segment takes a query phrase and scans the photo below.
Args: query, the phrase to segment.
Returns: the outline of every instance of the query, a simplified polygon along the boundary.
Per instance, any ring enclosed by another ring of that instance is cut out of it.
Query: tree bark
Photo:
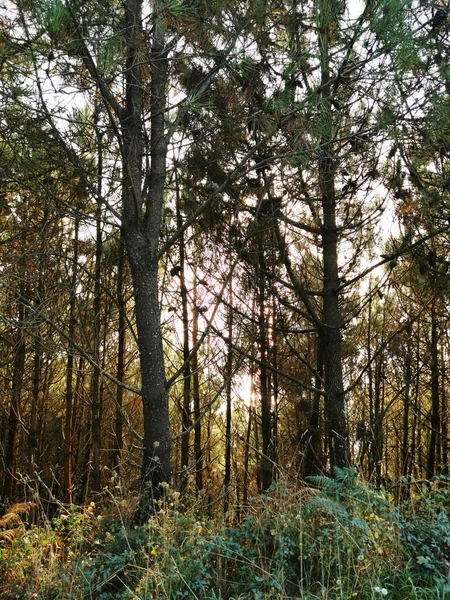
[[[74,350],[72,342],[75,338],[76,318],[75,314],[76,302],[76,291],[78,267],[78,257],[79,247],[78,243],[79,225],[79,219],[75,219],[73,246],[72,271],[70,289],[69,318],[69,345],[67,357],[66,376],[64,437],[65,442],[64,457],[64,476],[63,486],[65,499],[70,505],[73,501],[72,492],[72,472],[73,450],[73,384],[74,362]]]
[[[191,424],[191,372],[189,356],[190,352],[188,297],[186,283],[186,255],[184,233],[180,236],[179,243],[180,292],[182,308],[183,344],[183,389],[182,412],[182,429],[183,435],[181,439],[181,469],[180,492],[182,493],[186,491],[188,480],[188,474],[190,443],[189,429]],[[182,218],[180,206],[179,190],[177,184],[177,204],[176,208],[177,212],[177,226],[180,230],[182,226]]]
[[[321,229],[323,268],[322,311],[322,321],[319,332],[322,343],[325,380],[325,413],[327,422],[330,466],[345,467],[350,465],[349,439],[347,430],[342,365],[342,343],[339,298],[338,235],[336,219],[336,198],[335,189],[336,159],[333,146],[332,116],[331,105],[332,93],[329,68],[330,59],[329,52],[329,42],[331,38],[330,24],[319,33],[321,64],[321,88],[323,121],[328,129],[321,135],[321,147],[318,167],[322,212],[322,224]],[[326,2],[322,2],[321,10],[327,13],[330,9]]]
[[[406,354],[405,358],[404,373],[403,411],[402,451],[401,458],[402,462],[401,467],[401,473],[402,479],[408,478],[411,469],[410,466],[411,457],[409,444],[410,430],[410,413],[411,395],[412,373],[412,348],[411,331],[407,330],[407,335]],[[405,484],[402,488],[402,499],[407,499],[409,492],[409,486]]]
[[[20,403],[23,384],[26,352],[26,346],[23,326],[24,316],[24,307],[20,303],[18,313],[18,327],[16,336],[10,406],[8,424],[8,433],[7,444],[5,452],[5,472],[3,492],[4,500],[11,501],[14,497],[17,460],[18,456]]]
[[[438,435],[440,431],[440,406],[439,381],[438,338],[439,340],[438,328],[435,303],[433,302],[431,309],[431,345],[430,349],[431,359],[430,363],[431,377],[431,414],[430,423],[431,429],[427,460],[427,467],[426,471],[427,479],[431,479],[436,473],[436,455],[438,439]]]
[[[203,489],[203,460],[202,437],[201,407],[200,398],[200,387],[198,357],[198,352],[195,352],[191,362],[191,366],[193,390],[193,398],[194,420],[195,424],[194,431],[194,458],[195,470],[196,494]],[[193,319],[193,332],[192,343],[194,348],[197,348],[199,328],[198,320],[197,293],[196,272],[194,278],[194,291],[193,298],[194,302]]]
[[[92,465],[93,469],[92,486],[93,492],[97,493],[101,491],[101,473],[100,462],[101,440],[101,427],[100,384],[100,346],[101,312],[102,305],[101,294],[101,280],[102,240],[102,203],[101,199],[102,193],[103,162],[102,143],[102,135],[96,132],[97,140],[97,188],[96,225],[96,234],[94,276],[93,321],[93,359],[95,364],[93,368],[91,387],[92,433]]]
[[[133,283],[139,354],[140,358],[142,397],[144,424],[144,446],[142,472],[142,496],[141,510],[143,520],[164,492],[160,484],[170,482],[170,437],[168,399],[165,374],[159,300],[158,260],[157,255],[160,233],[166,171],[167,143],[164,124],[168,64],[159,2],[154,2],[155,22],[153,28],[151,56],[151,82],[150,149],[151,169],[148,175],[148,191],[145,198],[143,192],[143,90],[142,69],[144,57],[142,53],[145,43],[141,26],[142,14],[142,0],[128,0],[125,11],[126,77],[125,107],[121,113],[123,152],[123,231]]]
[[[260,378],[261,410],[262,455],[261,460],[262,484],[262,490],[265,491],[269,489],[272,483],[273,478],[272,459],[271,452],[272,448],[271,421],[271,402],[268,378],[267,359],[268,359],[267,344],[266,288],[265,275],[264,246],[262,238],[262,232],[258,232],[258,262],[257,266],[258,300],[258,324],[260,364],[259,374]]]
[[[308,428],[308,436],[305,454],[304,477],[319,474],[322,467],[320,445],[321,441],[320,436],[319,422],[320,416],[320,404],[323,370],[323,353],[320,340],[317,341],[316,362],[315,391],[313,396]]]
[[[124,266],[125,252],[122,232],[121,230],[119,242],[119,250],[117,280],[118,323],[118,342],[117,365],[116,378],[121,384],[124,380],[125,372],[126,329],[126,307],[124,291]],[[115,430],[114,467],[121,476],[122,468],[123,428],[122,415],[121,413],[123,405],[123,387],[117,384],[115,415]]]
[[[230,494],[231,474],[231,457],[232,449],[231,436],[232,414],[232,400],[231,396],[232,388],[232,374],[233,352],[232,344],[233,326],[233,281],[231,277],[229,287],[229,302],[227,319],[228,321],[228,329],[227,334],[228,338],[228,342],[225,371],[226,387],[226,416],[225,439],[225,465],[224,488],[224,503],[223,507],[225,518],[228,519]]]
[[[441,379],[442,383],[441,388],[441,421],[442,443],[442,475],[448,475],[448,426],[447,403],[446,384],[445,386],[446,378],[446,372],[445,363],[442,356],[441,363]]]

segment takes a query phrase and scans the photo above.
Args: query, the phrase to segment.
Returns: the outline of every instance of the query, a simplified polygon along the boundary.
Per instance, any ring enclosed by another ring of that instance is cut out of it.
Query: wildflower
[[[378,593],[379,593],[384,596],[388,595],[388,590],[385,588],[380,588],[379,586],[375,586],[374,589],[375,592]]]
[[[151,552],[149,553],[153,556],[156,556],[157,554],[157,552],[155,548],[152,548]]]

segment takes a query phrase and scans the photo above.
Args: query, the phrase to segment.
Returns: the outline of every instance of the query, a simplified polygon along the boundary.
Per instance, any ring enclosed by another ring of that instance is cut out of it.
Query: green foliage
[[[23,527],[12,540],[3,542],[0,548],[0,577],[3,583],[0,598],[23,597],[69,599],[96,598],[100,600],[175,600],[186,598],[225,600],[350,599],[373,600],[384,597],[402,600],[444,598],[449,588],[447,577],[450,540],[448,515],[449,491],[434,485],[422,488],[406,506],[396,509],[383,493],[365,485],[351,469],[336,469],[334,478],[313,477],[308,480],[316,487],[294,489],[279,483],[263,498],[255,500],[241,523],[228,528],[218,519],[203,520],[193,509],[182,511],[177,494],[169,494],[155,516],[142,526],[135,526],[120,514],[99,515],[93,503],[85,509],[73,506],[52,521],[28,530]]]
[[[445,587],[450,592],[449,566],[450,562],[450,524],[448,510],[450,499],[450,491],[449,487],[439,488],[442,483],[445,487],[449,483],[445,478],[441,478],[438,483],[424,484],[419,487],[419,496],[410,504],[405,506],[401,512],[400,524],[401,538],[405,548],[411,559],[412,577],[417,584],[434,584],[439,587]]]
[[[123,41],[123,36],[119,35],[115,35],[100,41],[99,53],[97,67],[100,73],[107,75],[113,73],[117,66],[118,60],[122,51]]]
[[[56,37],[60,35],[62,31],[66,31],[71,23],[70,13],[62,0],[45,0],[38,5],[37,15],[48,34],[52,37]]]

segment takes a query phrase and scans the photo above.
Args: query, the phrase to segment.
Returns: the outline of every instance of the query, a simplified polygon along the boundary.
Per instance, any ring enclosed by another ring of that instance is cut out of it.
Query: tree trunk
[[[375,373],[373,397],[373,412],[371,415],[371,422],[370,426],[371,436],[370,461],[370,478],[374,480],[377,486],[381,486],[381,471],[383,455],[383,409],[384,399],[383,378],[384,358],[382,352],[377,357],[375,363]],[[381,344],[384,344],[384,334],[381,339]]]
[[[202,438],[202,431],[200,397],[200,388],[198,358],[198,352],[195,352],[191,362],[192,380],[193,388],[194,420],[195,424],[194,431],[194,458],[195,468],[196,494],[203,489],[203,461]],[[198,318],[199,314],[197,304],[197,288],[196,279],[197,275],[195,272],[194,277],[194,288],[193,299],[194,303],[193,318],[193,332],[192,343],[194,348],[197,346],[199,329]]]
[[[247,509],[248,503],[249,481],[249,469],[250,449],[250,445],[252,426],[253,418],[252,420],[252,415],[254,408],[254,383],[253,370],[251,370],[249,375],[250,377],[250,390],[249,395],[248,418],[245,441],[244,458],[244,464],[243,487],[242,507],[244,511]]]
[[[23,384],[26,350],[25,336],[23,327],[24,315],[24,308],[23,304],[19,304],[18,326],[16,338],[11,393],[11,397],[8,424],[8,436],[4,462],[5,466],[5,474],[3,492],[4,501],[11,501],[14,497],[17,460],[18,456],[20,403]]]
[[[36,466],[38,449],[39,447],[37,433],[37,429],[38,411],[40,394],[42,371],[42,338],[38,332],[33,347],[33,383],[31,400],[30,421],[28,439],[29,469],[28,469],[30,478],[33,478]]]
[[[97,193],[96,220],[96,233],[94,277],[93,320],[93,351],[92,355],[95,365],[93,369],[91,385],[92,434],[92,465],[93,469],[92,486],[93,492],[97,493],[101,491],[101,477],[100,460],[101,438],[100,397],[100,344],[101,310],[102,305],[101,298],[101,271],[102,249],[102,187],[103,167],[102,138],[101,134],[97,133]]]
[[[133,283],[138,344],[140,360],[144,430],[144,446],[142,472],[141,516],[144,520],[164,491],[160,483],[169,483],[171,475],[169,413],[164,363],[159,299],[158,254],[166,172],[167,141],[164,126],[168,64],[162,20],[163,8],[157,0],[154,4],[155,20],[152,33],[150,95],[151,99],[150,136],[150,149],[151,169],[148,175],[148,190],[144,198],[143,189],[143,92],[142,77],[144,40],[141,26],[142,14],[142,0],[128,0],[125,10],[126,80],[125,108],[121,111],[123,175],[123,231]]]
[[[118,342],[117,365],[116,377],[121,384],[124,380],[125,372],[126,327],[126,306],[124,292],[124,267],[125,251],[122,230],[120,234],[117,280],[118,325]],[[123,425],[121,412],[123,405],[123,387],[117,384],[115,415],[115,432],[114,467],[121,476],[123,438]]]
[[[332,36],[330,24],[320,31],[319,40],[321,59],[321,82],[322,110],[327,130],[321,135],[321,146],[318,167],[323,222],[321,229],[323,265],[323,287],[322,294],[323,302],[322,323],[319,331],[323,350],[325,382],[325,413],[327,422],[330,466],[345,467],[350,466],[349,438],[348,438],[343,380],[341,323],[339,301],[338,234],[336,219],[336,200],[335,187],[336,159],[334,153],[331,103],[332,95],[329,67],[329,42]],[[322,1],[320,10],[327,14],[331,9],[326,1]]]
[[[407,329],[407,341],[404,371],[403,413],[402,451],[401,460],[401,475],[402,479],[407,479],[411,471],[410,466],[411,457],[409,444],[410,430],[410,412],[411,394],[412,372],[412,348],[411,331]],[[402,489],[402,499],[406,500],[409,495],[409,485],[405,484]]]
[[[279,394],[278,365],[278,347],[277,330],[278,326],[277,311],[277,306],[275,300],[275,296],[272,299],[272,321],[271,340],[270,363],[273,367],[273,371],[269,372],[269,388],[273,397],[272,433],[272,447],[271,451],[273,463],[278,464],[279,456],[278,457],[279,447]],[[277,471],[273,469],[273,478],[277,479]]]
[[[224,488],[224,503],[223,507],[225,518],[228,519],[230,493],[231,475],[231,457],[232,449],[231,436],[232,414],[232,401],[231,397],[232,387],[232,374],[233,352],[232,346],[233,324],[233,280],[230,279],[229,293],[228,318],[228,332],[227,330],[228,342],[225,371],[226,389],[226,417],[225,440],[225,465]]]
[[[441,390],[441,421],[442,443],[442,475],[448,475],[448,426],[446,384],[446,372],[445,363],[442,357],[441,364],[441,379],[442,383]]]
[[[258,324],[260,368],[259,372],[260,380],[261,408],[262,455],[261,459],[262,489],[264,491],[268,490],[272,484],[273,474],[271,455],[272,446],[271,415],[271,401],[268,380],[267,357],[267,332],[266,299],[264,248],[262,237],[262,233],[258,231],[258,262],[257,266],[258,300]]]
[[[323,370],[323,354],[320,340],[318,340],[317,345],[316,371],[315,382],[315,389],[312,401],[311,411],[309,420],[307,445],[305,451],[305,458],[304,477],[319,474],[321,469],[320,434],[319,424],[320,414],[320,404]]]
[[[427,479],[431,479],[436,473],[436,453],[438,436],[440,429],[440,404],[439,381],[438,341],[439,337],[435,303],[433,302],[431,309],[431,346],[430,350],[431,356],[430,368],[431,372],[431,412],[430,425],[431,427],[427,461],[427,469],[426,471]]]
[[[191,424],[191,372],[189,356],[190,352],[188,303],[188,296],[186,284],[186,264],[184,234],[181,234],[179,242],[179,248],[180,290],[182,309],[183,343],[183,386],[182,419],[181,458],[181,469],[180,492],[185,492],[188,480],[188,474],[190,441],[189,428]],[[182,217],[180,207],[179,189],[177,184],[177,204],[176,208],[177,212],[177,226],[180,230],[182,226]]]

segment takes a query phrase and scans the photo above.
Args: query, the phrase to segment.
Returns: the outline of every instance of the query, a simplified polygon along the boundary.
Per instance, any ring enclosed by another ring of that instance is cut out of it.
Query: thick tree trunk
[[[165,374],[159,300],[158,259],[157,254],[159,242],[166,170],[167,142],[164,123],[168,63],[165,48],[164,30],[160,20],[162,12],[159,1],[154,3],[155,21],[153,28],[151,55],[151,84],[150,152],[151,168],[147,179],[148,189],[144,197],[143,182],[143,135],[144,131],[143,110],[143,88],[142,73],[145,42],[141,28],[142,12],[142,0],[128,0],[125,7],[126,80],[125,109],[121,112],[123,175],[123,230],[133,283],[137,332],[141,372],[142,399],[144,422],[144,447],[142,471],[142,518],[152,510],[153,504],[164,492],[160,484],[170,482],[170,437],[168,399]]]
[[[322,197],[323,222],[322,231],[323,263],[323,322],[320,329],[321,344],[323,349],[323,358],[325,378],[325,411],[328,430],[329,452],[330,466],[346,467],[350,465],[349,444],[347,429],[342,367],[342,349],[341,322],[339,304],[339,274],[337,253],[338,249],[338,239],[336,223],[336,207],[334,187],[334,160],[329,154],[332,148],[325,146],[319,165],[319,172]]]
[[[320,33],[319,39],[321,55],[321,87],[323,119],[324,125],[327,129],[321,136],[321,151],[318,164],[319,178],[319,186],[322,208],[322,225],[321,230],[323,266],[323,285],[322,296],[323,300],[322,323],[319,331],[322,344],[325,380],[325,411],[328,433],[330,467],[345,467],[350,465],[349,439],[347,431],[345,402],[343,380],[341,322],[339,302],[338,233],[336,219],[336,200],[335,187],[336,159],[334,154],[331,105],[332,93],[329,69],[329,43],[332,36],[329,24]],[[329,5],[323,1],[321,8],[325,15],[330,9]]]
[[[145,238],[139,234],[132,237],[128,235],[128,254],[134,285],[135,308],[141,371],[144,424],[144,455],[142,471],[143,496],[148,496],[150,500],[158,500],[163,492],[159,484],[170,481],[170,440],[168,402],[164,366],[158,290],[158,266],[150,254]]]

